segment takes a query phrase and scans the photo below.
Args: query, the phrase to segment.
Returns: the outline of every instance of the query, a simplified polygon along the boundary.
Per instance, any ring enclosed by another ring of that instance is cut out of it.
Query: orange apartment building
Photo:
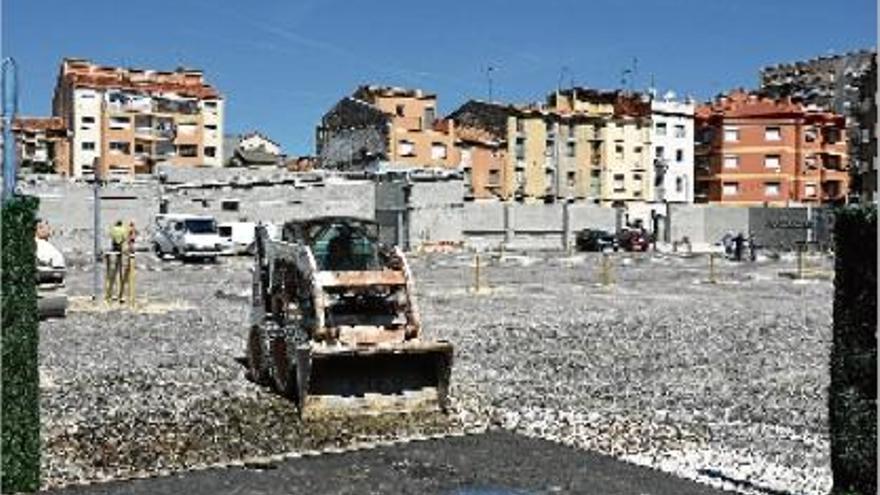
[[[452,121],[437,119],[437,96],[420,90],[383,86],[360,86],[353,94],[337,103],[321,120],[316,133],[317,154],[323,167],[338,169],[361,169],[377,165],[392,168],[417,168],[430,167],[457,168],[461,159],[455,146],[456,134]]]
[[[697,108],[695,118],[695,151],[696,185],[695,197],[698,202],[738,205],[838,204],[846,201],[849,183],[845,120],[843,116],[824,111],[814,110],[790,99],[772,99],[738,90]]]
[[[61,172],[74,177],[92,174],[96,165],[105,176],[130,175],[134,173],[151,173],[159,163],[186,166],[222,166],[222,156],[224,100],[218,91],[206,82],[201,70],[178,68],[175,72],[101,66],[84,59],[67,58],[62,61],[53,98],[53,113],[62,119],[71,133],[71,150],[68,162]]]

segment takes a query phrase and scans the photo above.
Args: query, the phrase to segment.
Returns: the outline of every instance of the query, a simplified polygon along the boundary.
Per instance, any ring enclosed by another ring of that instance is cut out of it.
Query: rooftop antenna
[[[634,91],[635,87],[635,81],[637,77],[638,69],[638,61],[637,57],[633,57],[632,68],[632,76],[630,80],[630,92]]]
[[[557,90],[561,91],[564,78],[565,74],[568,73],[571,80],[571,85],[572,89],[574,86],[572,74],[568,66],[562,66],[561,68],[557,86]]]
[[[496,68],[490,65],[486,67],[485,72],[487,77],[488,89],[488,98],[489,102],[493,102],[493,84],[492,73]]]

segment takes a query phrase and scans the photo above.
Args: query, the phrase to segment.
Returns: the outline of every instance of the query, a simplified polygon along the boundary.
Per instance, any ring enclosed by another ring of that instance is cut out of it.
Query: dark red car
[[[636,251],[643,252],[649,249],[651,241],[650,236],[645,231],[637,229],[623,229],[618,234],[618,243],[620,247],[626,251]]]

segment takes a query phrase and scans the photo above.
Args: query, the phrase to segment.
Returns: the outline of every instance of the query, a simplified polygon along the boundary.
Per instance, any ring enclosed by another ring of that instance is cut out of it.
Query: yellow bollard
[[[717,282],[715,271],[715,253],[709,253],[709,282],[713,284]]]
[[[480,292],[480,258],[479,253],[475,253],[475,292],[478,293]]]
[[[135,274],[136,270],[135,261],[135,255],[133,254],[129,254],[128,277],[128,289],[129,305],[134,308],[135,305]]]
[[[601,274],[601,281],[603,286],[610,286],[613,282],[611,271],[610,254],[608,253],[602,253]]]
[[[797,279],[804,279],[804,250],[802,245],[798,245],[797,250]]]

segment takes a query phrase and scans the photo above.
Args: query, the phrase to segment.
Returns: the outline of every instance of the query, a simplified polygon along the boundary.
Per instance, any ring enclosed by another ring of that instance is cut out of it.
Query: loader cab
[[[319,270],[324,271],[365,271],[381,269],[380,253],[381,247],[378,241],[378,225],[373,221],[344,217],[327,217],[285,226],[283,236],[285,240],[299,242],[308,246],[311,250]]]

